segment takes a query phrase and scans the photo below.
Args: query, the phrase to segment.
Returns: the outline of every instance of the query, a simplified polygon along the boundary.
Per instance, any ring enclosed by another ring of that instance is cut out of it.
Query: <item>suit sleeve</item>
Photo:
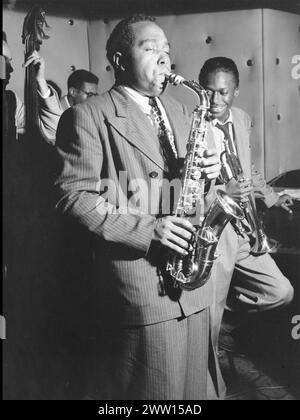
[[[18,136],[22,136],[24,134],[25,130],[25,111],[23,102],[20,99],[16,94],[16,110],[15,117],[17,134]]]
[[[109,164],[105,159],[101,139],[105,134],[105,124],[99,129],[87,108],[76,106],[65,111],[61,118],[57,132],[56,150],[57,158],[57,175],[55,185],[57,196],[57,202],[56,207],[58,211],[66,216],[74,219],[99,239],[107,243],[120,245],[135,251],[140,256],[146,255],[150,246],[156,218],[147,214],[131,213],[121,214],[113,203],[109,203],[100,193],[102,166]]]
[[[39,114],[39,125],[40,131],[43,137],[47,143],[54,145],[56,137],[56,132],[60,117],[63,111],[57,94],[55,90],[50,87],[51,95],[47,98],[42,98],[39,94],[39,106],[38,110]],[[17,103],[15,119],[16,118],[17,133],[19,137],[22,138],[22,136],[25,132],[25,110],[23,102],[16,96]]]
[[[55,90],[51,87],[49,87],[51,91],[50,96],[46,98],[42,98],[39,94],[39,109],[40,129],[43,136],[47,143],[54,145],[56,137],[56,132],[58,125],[60,117],[63,111],[57,94]]]

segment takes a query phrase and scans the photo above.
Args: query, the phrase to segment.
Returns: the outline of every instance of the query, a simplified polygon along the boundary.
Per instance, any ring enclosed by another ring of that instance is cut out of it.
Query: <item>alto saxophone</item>
[[[275,240],[273,245],[265,233],[257,213],[254,195],[253,191],[247,196],[247,201],[239,203],[244,213],[246,221],[248,222],[249,228],[248,230],[243,227],[239,227],[240,231],[250,236],[254,239],[254,243],[251,248],[251,253],[255,255],[259,255],[267,253],[277,246],[276,242]],[[231,136],[225,136],[223,141],[225,150],[221,153],[221,161],[222,165],[221,170],[221,176],[222,180],[225,184],[229,182],[232,176],[238,182],[244,182],[246,178],[245,178],[241,163]]]
[[[201,178],[201,171],[198,165],[198,161],[207,149],[206,135],[207,131],[207,117],[210,104],[208,96],[204,88],[195,81],[188,81],[179,75],[171,74],[167,76],[169,83],[176,85],[180,84],[196,93],[199,103],[193,112],[191,127],[187,144],[187,148],[181,180],[182,187],[175,211],[176,216],[190,220],[196,229],[192,239],[192,250],[188,250],[188,255],[182,256],[174,252],[170,252],[166,265],[166,269],[174,280],[174,284],[182,288],[191,290],[200,287],[206,283],[209,277],[213,263],[217,256],[216,248],[221,234],[225,226],[232,218],[243,219],[244,215],[239,206],[224,192],[220,190],[215,191],[217,196],[209,208],[205,217],[204,214],[204,194],[205,180]]]

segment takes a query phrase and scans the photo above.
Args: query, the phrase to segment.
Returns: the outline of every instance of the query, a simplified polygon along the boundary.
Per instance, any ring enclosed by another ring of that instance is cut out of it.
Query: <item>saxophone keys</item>
[[[221,253],[219,251],[217,247],[214,253],[213,259],[215,260],[220,257]]]
[[[190,218],[195,216],[196,214],[196,210],[194,206],[188,206],[184,208],[184,212],[186,217],[190,217]]]
[[[197,167],[197,168],[192,169],[192,171],[191,176],[193,180],[198,180],[200,179],[202,174],[202,170],[201,169]]]

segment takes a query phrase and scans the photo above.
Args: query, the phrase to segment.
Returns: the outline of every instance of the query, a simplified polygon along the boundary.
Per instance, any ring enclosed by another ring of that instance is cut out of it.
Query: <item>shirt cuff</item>
[[[265,203],[268,208],[272,207],[278,201],[279,195],[273,191],[264,198]]]

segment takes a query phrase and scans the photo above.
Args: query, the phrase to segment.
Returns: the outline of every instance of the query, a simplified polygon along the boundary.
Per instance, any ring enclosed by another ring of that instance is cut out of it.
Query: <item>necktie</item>
[[[224,136],[224,141],[228,142],[228,146],[231,153],[236,153],[234,142],[231,136],[230,131],[230,125],[233,130],[232,122],[229,121],[224,124],[217,123],[216,126],[217,128],[223,132]]]
[[[235,146],[232,139],[231,134],[234,131],[229,129],[232,128],[233,130],[232,123],[233,122],[228,121],[227,123],[223,124],[217,123],[216,126],[219,130],[221,130],[224,135],[224,139],[223,142],[225,150],[221,153],[220,158],[222,165],[220,174],[218,178],[218,182],[216,183],[226,184],[233,174],[227,159],[227,153],[224,152],[227,151],[231,154],[236,154]]]
[[[167,127],[162,115],[161,111],[158,106],[155,98],[149,97],[149,104],[151,107],[151,113],[150,115],[155,127],[156,131],[163,153],[165,162],[171,171],[176,170],[177,166],[177,162],[178,154],[176,148],[174,137],[170,130]]]

